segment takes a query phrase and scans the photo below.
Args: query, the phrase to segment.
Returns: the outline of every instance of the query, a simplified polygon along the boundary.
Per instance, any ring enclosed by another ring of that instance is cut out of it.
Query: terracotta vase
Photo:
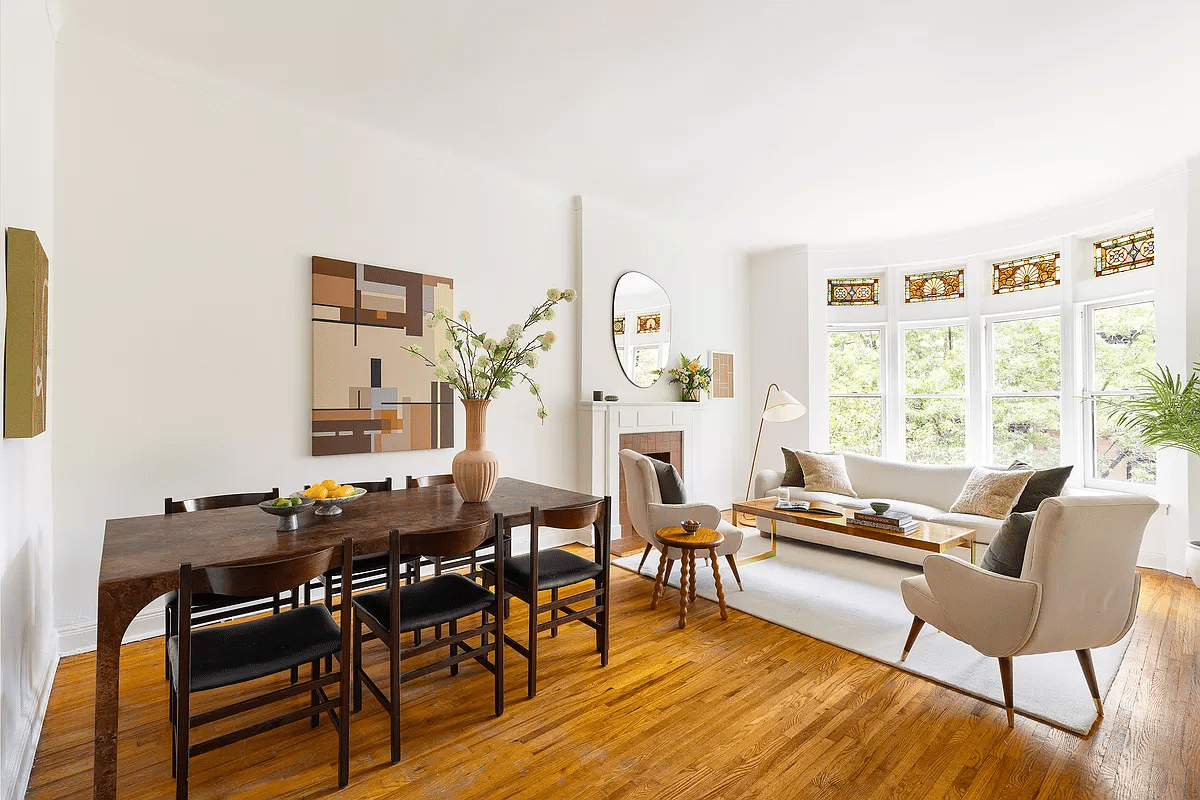
[[[452,462],[452,474],[457,489],[465,502],[483,502],[489,499],[499,476],[499,463],[495,454],[486,449],[486,413],[490,400],[476,400],[460,398],[466,410],[466,448],[455,455]]]

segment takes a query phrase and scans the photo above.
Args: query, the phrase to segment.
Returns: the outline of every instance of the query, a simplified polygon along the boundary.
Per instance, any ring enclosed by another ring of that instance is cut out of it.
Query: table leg
[[[658,569],[650,606],[651,610],[656,609],[658,600],[662,596],[664,589],[664,579],[667,556],[666,547],[664,546],[659,555],[659,565]]]
[[[977,563],[976,558],[976,542],[973,537],[970,543],[970,562],[973,566]]]
[[[690,573],[691,579],[689,583],[688,599],[689,603],[694,603],[696,596],[696,570],[695,561],[696,557],[695,550],[689,551]]]
[[[686,627],[687,604],[688,592],[689,569],[694,571],[694,564],[690,564],[692,559],[688,556],[694,556],[694,551],[684,551],[681,558],[680,598],[679,599],[679,616],[678,627],[682,629]]]
[[[745,558],[737,561],[738,565],[744,565],[771,558],[776,557],[777,553],[777,521],[772,518],[770,536],[771,547],[770,551]]]
[[[716,592],[720,610],[721,620],[728,620],[727,610],[715,547],[709,550],[712,566]]]

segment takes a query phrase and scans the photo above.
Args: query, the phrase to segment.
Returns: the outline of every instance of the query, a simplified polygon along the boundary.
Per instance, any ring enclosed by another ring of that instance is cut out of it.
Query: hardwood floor
[[[608,798],[626,800],[669,798],[964,798],[1200,798],[1200,592],[1185,577],[1143,570],[1141,606],[1131,646],[1106,702],[1106,715],[1086,740],[1019,716],[1010,731],[1002,709],[731,609],[722,623],[715,604],[699,598],[685,630],[678,630],[673,602],[648,610],[652,581],[613,567],[614,623],[610,666],[601,669],[591,630],[574,624],[539,647],[539,694],[526,700],[523,659],[507,653],[507,709],[500,719],[492,715],[491,674],[472,662],[455,678],[440,674],[406,685],[403,703],[403,762],[390,765],[386,715],[369,696],[351,723],[351,783],[344,791],[336,788],[336,735],[326,719],[316,731],[300,723],[192,760],[192,798]],[[162,645],[157,639],[126,646],[122,660],[119,796],[143,799],[173,797]],[[89,654],[63,659],[57,675],[31,778],[29,798],[91,797],[93,657]],[[1087,692],[1082,673],[1064,674],[1064,691]],[[509,629],[524,637],[523,604],[515,601]],[[379,670],[383,651],[367,645],[366,660]]]

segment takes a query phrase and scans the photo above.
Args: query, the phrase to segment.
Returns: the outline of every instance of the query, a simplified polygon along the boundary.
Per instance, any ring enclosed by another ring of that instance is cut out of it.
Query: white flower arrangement
[[[490,400],[499,389],[510,389],[518,379],[525,381],[538,401],[538,417],[543,420],[548,416],[538,384],[531,379],[527,371],[538,365],[537,350],[548,351],[558,339],[553,331],[546,331],[526,340],[526,334],[533,325],[555,318],[554,306],[560,302],[573,302],[577,296],[575,290],[550,288],[546,294],[547,299],[534,307],[523,324],[517,323],[508,326],[504,338],[498,341],[471,327],[471,313],[464,309],[455,320],[444,307],[426,315],[425,324],[432,328],[444,324],[453,349],[445,348],[438,352],[436,362],[425,355],[420,346],[412,345],[403,349],[434,367],[436,379],[450,383],[463,399]]]

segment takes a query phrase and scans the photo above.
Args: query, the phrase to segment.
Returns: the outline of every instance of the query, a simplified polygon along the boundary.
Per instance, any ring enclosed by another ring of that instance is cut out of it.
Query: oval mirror
[[[654,280],[643,273],[630,271],[620,276],[614,289],[612,323],[614,348],[625,375],[636,386],[645,388],[653,385],[659,379],[655,371],[667,365],[670,351],[671,315],[670,302],[664,289]]]

